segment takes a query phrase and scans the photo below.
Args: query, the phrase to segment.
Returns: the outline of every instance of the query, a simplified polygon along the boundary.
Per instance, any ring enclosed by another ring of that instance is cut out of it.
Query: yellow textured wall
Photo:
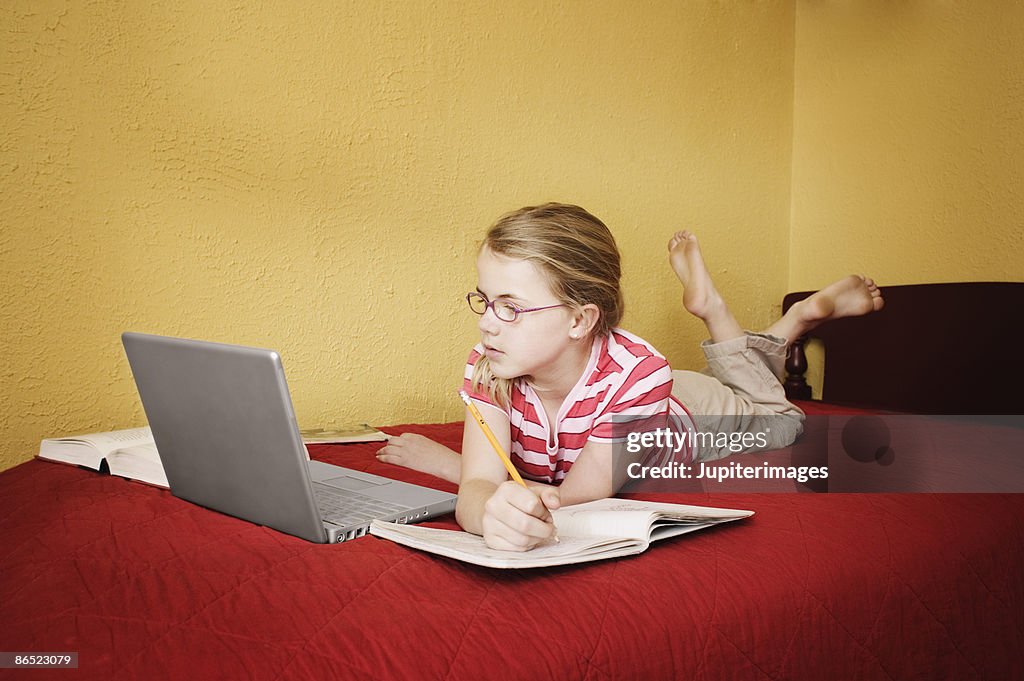
[[[31,458],[43,436],[134,426],[144,420],[118,337],[126,329],[272,347],[282,353],[300,424],[364,421],[380,424],[460,419],[462,412],[453,393],[476,328],[460,296],[475,285],[473,254],[482,232],[499,214],[528,203],[557,200],[581,203],[607,221],[620,240],[626,265],[627,327],[649,338],[680,367],[696,364],[700,325],[685,318],[663,256],[668,232],[684,225],[698,229],[715,273],[746,324],[766,324],[787,285],[794,11],[792,3],[628,2],[355,3],[330,1],[245,3],[12,0],[0,7],[0,257],[2,268],[3,387],[0,396],[0,468]]]
[[[919,1],[916,2],[796,2],[793,171],[789,282],[791,291],[818,288],[841,272],[870,272],[882,285],[966,281],[1024,281],[1024,3],[1007,1],[978,3]],[[812,381],[820,386],[820,369]]]
[[[884,283],[895,284],[978,280],[1021,281],[1024,276],[1024,84],[1024,2],[942,3],[927,0],[897,3],[879,2],[798,2],[795,71],[791,282],[796,289],[817,287],[835,271],[868,269]]]

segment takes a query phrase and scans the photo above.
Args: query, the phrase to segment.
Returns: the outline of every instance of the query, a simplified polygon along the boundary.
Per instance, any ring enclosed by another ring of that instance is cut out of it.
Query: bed
[[[427,679],[1020,679],[1024,639],[1024,496],[1016,494],[819,494],[791,482],[774,492],[722,489],[682,491],[667,495],[676,502],[755,509],[755,517],[658,544],[639,556],[583,565],[515,572],[489,570],[418,552],[370,536],[337,545],[316,545],[191,505],[158,488],[37,459],[0,473],[1,648],[5,651],[80,653],[76,678]],[[906,402],[845,396],[830,380],[839,364],[826,346],[826,395],[845,406],[802,400],[808,414],[848,418],[909,409]],[[375,444],[311,447],[313,458],[453,491],[451,484],[375,461]],[[391,426],[387,432],[418,432],[458,449],[461,423]],[[869,398],[890,395],[883,381],[864,394]],[[1022,284],[1002,292],[1020,304]],[[849,341],[863,325],[850,324],[841,336]],[[1021,414],[1019,397],[1000,412]],[[454,528],[451,516],[430,524]],[[63,679],[67,671],[32,672]],[[899,297],[886,288],[892,311]],[[790,367],[798,378],[801,359]]]

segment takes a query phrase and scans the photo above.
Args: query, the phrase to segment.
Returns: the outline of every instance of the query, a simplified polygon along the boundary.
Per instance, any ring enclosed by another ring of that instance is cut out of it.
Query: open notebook
[[[481,537],[467,532],[401,525],[374,520],[369,528],[371,534],[417,549],[479,565],[497,568],[533,568],[585,562],[641,553],[647,549],[651,542],[751,516],[753,511],[705,507],[611,498],[565,507],[551,512],[560,538],[558,542],[547,544],[522,553],[489,548]]]

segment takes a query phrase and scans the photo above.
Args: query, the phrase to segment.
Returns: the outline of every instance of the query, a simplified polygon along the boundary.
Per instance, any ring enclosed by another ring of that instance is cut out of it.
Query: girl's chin
[[[510,380],[516,378],[518,378],[520,374],[512,372],[503,371],[499,369],[495,369],[492,364],[491,372],[496,378]]]
[[[502,379],[511,379],[518,378],[521,374],[517,372],[512,368],[508,366],[502,366],[502,362],[496,362],[492,360],[490,363],[490,369],[492,374],[496,377]]]

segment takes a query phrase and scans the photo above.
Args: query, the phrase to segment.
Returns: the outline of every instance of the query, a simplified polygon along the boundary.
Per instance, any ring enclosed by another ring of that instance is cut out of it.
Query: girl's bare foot
[[[859,275],[851,275],[833,283],[790,307],[786,314],[768,329],[767,333],[792,341],[824,322],[845,317],[860,316],[882,309],[884,302],[881,292],[872,279]]]
[[[459,485],[461,474],[461,457],[454,451],[422,435],[404,432],[401,436],[391,436],[388,443],[377,452],[377,459],[383,462],[401,466],[429,474]]]
[[[670,263],[677,277],[684,287],[683,304],[686,310],[704,321],[707,326],[713,342],[721,342],[743,335],[742,329],[729,310],[724,300],[715,287],[705,264],[696,236],[689,231],[683,230],[675,233],[668,243],[669,257]]]

